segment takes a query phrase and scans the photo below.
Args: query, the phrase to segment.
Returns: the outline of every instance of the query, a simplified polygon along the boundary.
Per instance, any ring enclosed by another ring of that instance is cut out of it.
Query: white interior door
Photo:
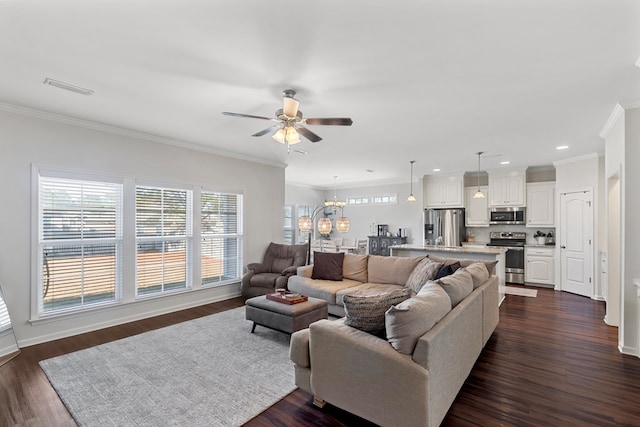
[[[563,193],[560,198],[561,206],[560,218],[561,226],[560,243],[562,290],[581,295],[591,297],[593,293],[592,262],[593,258],[593,212],[591,191],[572,193]]]

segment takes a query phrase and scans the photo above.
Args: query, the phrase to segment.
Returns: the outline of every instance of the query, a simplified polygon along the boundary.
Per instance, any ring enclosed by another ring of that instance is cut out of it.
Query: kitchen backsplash
[[[547,234],[551,231],[556,239],[556,232],[555,228],[534,228],[526,227],[523,225],[492,225],[488,227],[466,227],[467,237],[468,242],[472,236],[474,242],[481,243],[489,243],[489,232],[526,232],[526,244],[538,244],[534,236],[537,231]]]

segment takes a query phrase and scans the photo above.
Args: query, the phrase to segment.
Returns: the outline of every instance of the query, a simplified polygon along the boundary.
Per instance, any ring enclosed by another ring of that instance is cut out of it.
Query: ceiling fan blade
[[[262,136],[266,134],[271,133],[282,127],[280,124],[277,124],[256,133],[251,136],[257,137]]]
[[[272,120],[272,118],[268,117],[252,115],[240,113],[226,112],[222,112],[223,115],[231,116],[233,117],[252,118],[268,120]]]
[[[305,121],[306,124],[311,125],[330,125],[347,126],[351,126],[353,122],[351,118],[307,118]]]
[[[297,129],[298,133],[302,135],[309,140],[314,143],[322,140],[322,138],[313,132],[306,128],[301,126],[299,126],[295,129]]]

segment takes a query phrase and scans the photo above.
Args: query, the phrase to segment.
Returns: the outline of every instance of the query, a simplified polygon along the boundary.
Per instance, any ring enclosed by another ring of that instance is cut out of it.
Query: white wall
[[[163,298],[157,298],[120,306],[95,310],[80,316],[63,317],[30,323],[31,255],[32,230],[31,171],[33,164],[57,169],[119,175],[164,183],[190,184],[216,190],[241,190],[244,194],[244,263],[260,259],[269,241],[281,239],[283,224],[282,207],[284,203],[284,168],[239,160],[123,135],[0,110],[0,183],[2,190],[4,209],[0,209],[0,234],[3,242],[0,246],[0,279],[18,340],[22,346],[70,335],[238,295],[239,284],[209,288]]]
[[[623,345],[626,351],[640,356],[640,343],[639,330],[640,326],[637,291],[633,284],[633,280],[640,280],[640,222],[639,218],[640,206],[640,195],[638,191],[640,187],[640,107],[632,109],[627,109],[625,113],[625,148],[624,165],[625,183],[623,187],[624,207],[624,251],[622,255],[624,259],[623,291],[623,321],[625,326],[624,330]]]

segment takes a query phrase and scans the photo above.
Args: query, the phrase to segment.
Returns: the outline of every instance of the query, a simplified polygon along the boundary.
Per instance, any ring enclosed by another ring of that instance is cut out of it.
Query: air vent
[[[44,79],[44,84],[50,85],[58,88],[73,92],[87,96],[91,95],[95,92],[89,89],[83,88],[78,86],[63,82],[48,78]]]

